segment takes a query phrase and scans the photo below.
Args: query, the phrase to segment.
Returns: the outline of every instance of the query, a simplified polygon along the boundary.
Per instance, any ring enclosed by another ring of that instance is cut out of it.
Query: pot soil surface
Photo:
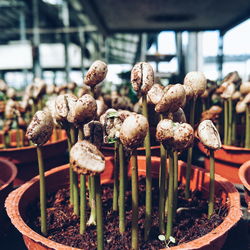
[[[176,240],[176,245],[196,239],[208,233],[221,224],[227,213],[227,208],[219,197],[215,199],[215,212],[209,220],[207,217],[207,199],[205,199],[203,193],[199,191],[194,191],[189,200],[185,200],[184,187],[179,184],[178,193],[178,204],[179,212],[177,213],[173,236]],[[79,218],[73,214],[73,210],[69,203],[69,190],[65,189],[61,189],[54,193],[49,195],[47,201],[47,210],[48,238],[59,243],[77,248],[86,249],[96,249],[96,230],[95,226],[88,226],[85,235],[79,235]],[[126,191],[126,231],[122,236],[119,232],[119,220],[118,213],[112,210],[113,184],[102,185],[103,191],[102,200],[103,198],[104,232],[105,249],[131,249],[131,219],[132,215],[131,210],[131,191]],[[143,243],[143,232],[145,204],[145,177],[139,177],[139,235],[140,249],[157,249],[166,248],[166,244],[158,239],[159,232],[158,227],[158,196],[159,192],[157,178],[153,182],[153,203],[152,224],[149,241]],[[40,213],[38,200],[29,206],[26,223],[36,232],[40,233],[40,226],[39,215]],[[87,219],[91,211],[87,207]]]

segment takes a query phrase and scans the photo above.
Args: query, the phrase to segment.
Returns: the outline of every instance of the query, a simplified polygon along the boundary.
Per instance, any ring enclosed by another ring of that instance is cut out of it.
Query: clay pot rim
[[[228,194],[228,198],[235,206],[230,206],[228,210],[228,214],[225,218],[223,222],[217,227],[209,233],[192,241],[170,248],[174,250],[185,250],[196,249],[210,244],[210,242],[223,235],[227,233],[240,219],[242,215],[240,208],[240,198],[238,192],[232,183],[231,183],[224,178],[216,174],[215,173],[215,178],[216,182],[220,184]],[[30,238],[36,242],[47,245],[49,248],[61,250],[75,250],[79,248],[68,247],[62,244],[55,242],[44,237],[34,231],[25,223],[20,214],[19,207],[18,205],[24,192],[36,182],[39,180],[39,176],[37,176],[32,179],[17,189],[11,192],[7,198],[5,202],[5,206],[9,217],[12,223],[22,235]],[[53,169],[46,172],[45,177],[54,173],[68,168],[70,166],[68,164]],[[205,170],[198,167],[191,167],[203,172],[207,175],[209,175],[208,171]],[[151,160],[160,162],[160,157],[151,157]],[[112,156],[105,157],[106,161],[114,159]],[[138,156],[138,161],[143,158],[145,159],[145,156]],[[179,161],[179,165],[187,165],[183,162]]]
[[[10,161],[3,157],[0,157],[0,164],[2,163],[8,166],[11,170],[11,175],[7,181],[0,187],[0,191],[4,189],[8,186],[13,182],[17,175],[17,169],[14,163]]]
[[[250,191],[250,184],[246,179],[246,174],[245,174],[248,168],[250,168],[250,160],[246,162],[239,168],[239,170],[238,174],[241,181],[245,188],[249,191]]]

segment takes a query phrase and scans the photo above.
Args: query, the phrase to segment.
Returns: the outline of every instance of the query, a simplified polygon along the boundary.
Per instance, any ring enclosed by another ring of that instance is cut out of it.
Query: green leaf
[[[164,235],[158,235],[158,239],[161,241],[165,241],[166,239]]]
[[[170,242],[175,243],[176,243],[176,241],[174,237],[170,236],[169,239]]]
[[[110,118],[114,118],[118,117],[118,112],[110,112],[109,114],[108,112],[107,118],[109,119]]]
[[[116,142],[117,140],[117,138],[108,138],[108,144],[111,144]]]

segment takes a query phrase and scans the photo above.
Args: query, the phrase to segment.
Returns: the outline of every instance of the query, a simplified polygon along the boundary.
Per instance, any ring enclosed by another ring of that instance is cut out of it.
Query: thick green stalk
[[[96,192],[95,194],[96,204],[96,208],[97,226],[97,250],[103,250],[104,248],[104,244],[103,225],[103,219],[102,202],[102,198],[101,200],[102,194],[100,180],[100,175],[98,174],[94,176],[94,183]]]
[[[228,104],[227,100],[224,100],[224,145],[227,145],[228,143]]]
[[[250,105],[248,104],[246,108],[246,121],[245,136],[245,148],[250,148]]]
[[[231,145],[232,143],[232,100],[230,97],[228,100],[228,134],[227,141],[228,145]]]
[[[21,139],[20,134],[20,130],[18,122],[18,120],[16,117],[16,147],[18,147],[18,149],[21,145],[20,141]]]
[[[148,131],[144,141],[144,143],[146,151],[146,205],[145,219],[144,232],[144,240],[147,240],[148,238],[149,233],[151,225],[152,202],[152,185],[151,166],[151,152],[150,137],[150,133],[148,128]],[[148,121],[148,114],[147,99],[146,95],[143,95],[142,98],[142,111],[143,115],[147,118]]]
[[[3,147],[5,150],[8,146],[8,137],[7,139],[8,135],[8,131],[7,133],[4,133],[3,136]]]
[[[164,220],[165,216],[165,192],[166,174],[166,151],[164,147],[161,142],[160,147],[161,163],[160,167],[159,186],[159,229],[161,234],[164,234],[165,230],[165,222],[164,224],[165,218]]]
[[[125,231],[125,175],[124,158],[124,154],[123,147],[122,143],[119,143],[119,176],[120,180],[119,187],[119,229],[121,234],[123,234]]]
[[[190,186],[191,170],[193,147],[189,147],[188,150],[187,160],[186,177],[185,195],[185,197],[187,200],[190,196]],[[194,122],[195,110],[196,98],[193,98],[193,100],[191,100],[190,115],[190,122],[189,120],[190,125],[194,128]]]
[[[84,175],[80,175],[80,234],[83,234],[85,232],[86,228],[86,176]]]
[[[214,150],[210,149],[210,179],[209,192],[209,196],[208,213],[208,218],[210,218],[214,211],[214,188],[215,190],[214,182],[215,174],[214,157]]]
[[[233,108],[232,113],[232,145],[235,145],[236,143],[236,130],[237,116],[235,110],[235,108],[234,108]],[[234,100],[233,105],[233,107],[234,107],[236,106],[236,102]]]
[[[173,206],[173,221],[175,221],[176,210],[177,208],[178,192],[178,152],[176,151],[175,150],[173,154],[174,160],[174,189]]]
[[[113,193],[113,211],[118,211],[118,195],[119,181],[118,177],[119,178],[119,141],[115,142],[114,157],[114,176]]]
[[[137,157],[137,153],[135,149],[132,153],[131,157],[132,173],[132,216],[132,244],[131,248],[132,250],[136,250],[139,249],[138,246],[138,174]]]
[[[173,153],[171,149],[169,152],[169,179],[168,196],[168,207],[167,222],[166,233],[166,237],[168,240],[171,235],[172,237],[173,221],[173,207],[174,185],[174,166]]]
[[[96,195],[95,184],[94,178],[93,176],[89,176],[89,199],[91,211],[89,219],[87,223],[89,225],[96,225],[96,206],[95,193]]]
[[[37,155],[38,159],[39,175],[40,179],[39,183],[40,187],[40,204],[41,222],[41,233],[45,236],[47,235],[47,231],[46,214],[46,189],[45,184],[44,169],[44,165],[42,153],[42,148],[38,146],[37,147]]]

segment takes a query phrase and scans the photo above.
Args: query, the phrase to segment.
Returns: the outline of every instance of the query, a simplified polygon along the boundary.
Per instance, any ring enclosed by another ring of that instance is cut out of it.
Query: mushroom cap
[[[55,88],[57,87],[53,84],[47,84],[46,87],[46,94],[51,95],[55,93]]]
[[[14,88],[9,88],[8,87],[7,92],[6,94],[9,99],[14,99],[16,96],[16,92]]]
[[[149,90],[150,90],[154,83],[154,72],[152,67],[149,63],[143,62],[138,62],[133,68],[131,72],[131,83],[134,90],[139,93],[143,95],[147,94]]]
[[[85,140],[81,141],[79,141],[74,145],[70,151],[70,162],[72,165],[73,170],[79,174],[95,175],[103,172],[105,168],[105,160],[104,155],[100,152],[96,146],[89,142]]]
[[[93,87],[104,80],[107,74],[108,68],[107,69],[107,64],[102,61],[98,60],[91,65],[87,73],[84,78],[84,83],[89,86],[92,87]]]
[[[97,101],[96,99],[97,111],[97,118],[100,118],[101,115],[105,113],[105,112],[108,108],[103,99],[98,99]]]
[[[167,118],[173,120],[173,122],[184,123],[186,123],[186,117],[184,112],[182,108],[179,108],[176,112],[172,112],[168,114]]]
[[[89,141],[93,144],[98,148],[100,148],[103,143],[103,125],[98,121],[90,121],[89,123],[85,124],[83,128],[84,130],[84,135],[85,139]]]
[[[235,84],[231,82],[226,86],[226,87],[221,95],[222,98],[227,99],[232,98],[233,93],[234,95],[235,89]]]
[[[14,119],[16,114],[17,105],[15,101],[13,99],[9,99],[6,103],[5,108],[5,118],[8,119]]]
[[[241,113],[245,112],[247,107],[247,104],[242,100],[243,101],[238,101],[236,105],[236,109],[235,107],[236,110],[236,113],[240,114]]]
[[[250,92],[244,97],[243,102],[246,102],[244,103],[249,104],[250,102]]]
[[[205,76],[202,72],[194,71],[196,72],[190,72],[185,76],[184,81],[184,85],[188,85],[192,87],[194,94],[195,97],[201,96],[204,92],[206,89],[207,84],[207,80]]]
[[[240,93],[243,95],[245,95],[249,93],[250,91],[250,82],[243,82],[240,86]]]
[[[54,125],[53,124],[53,120],[50,112],[44,111],[37,111],[33,117],[27,129],[26,136],[27,134],[28,139],[32,141],[35,144],[39,146],[45,144],[50,138],[52,134]]]
[[[222,145],[219,133],[211,120],[205,120],[201,122],[198,127],[198,135],[200,140],[207,148],[215,150],[220,149]]]
[[[174,143],[173,148],[176,150],[182,150],[188,147],[193,143],[194,135],[194,131],[191,125],[187,123],[174,123],[173,129],[174,133]]]
[[[147,100],[149,104],[152,104],[156,105],[161,99],[164,93],[163,89],[165,88],[162,85],[158,84],[153,84],[153,85],[149,91],[148,90],[147,96]]]
[[[158,124],[156,130],[156,139],[160,142],[165,143],[171,145],[173,144],[174,139],[173,122],[172,120],[168,119],[162,119]]]
[[[232,100],[239,100],[241,97],[241,92],[239,91],[235,91],[232,96]]]
[[[223,109],[219,106],[217,105],[213,105],[213,107],[212,105],[208,111],[211,113],[216,114],[220,114],[221,113]]]
[[[193,89],[190,85],[184,84],[183,86],[185,90],[186,96],[186,100],[187,102],[193,98],[194,97],[194,93]]]
[[[143,142],[148,130],[149,126],[147,119],[142,115],[138,114],[132,114],[126,118],[122,124],[120,131],[120,140],[125,147],[131,149],[135,149],[139,147]]]
[[[165,113],[172,112],[176,112],[179,108],[184,106],[186,102],[186,93],[184,88],[183,85],[179,84],[174,84],[176,85],[167,86],[166,89],[167,87],[166,91],[164,88],[164,93],[161,99],[157,104],[155,107],[155,111],[159,113]]]
[[[95,99],[90,95],[88,94],[86,94],[84,95],[78,99],[73,110],[74,122],[77,123],[86,123],[92,120],[96,117],[97,111],[97,105]]]

